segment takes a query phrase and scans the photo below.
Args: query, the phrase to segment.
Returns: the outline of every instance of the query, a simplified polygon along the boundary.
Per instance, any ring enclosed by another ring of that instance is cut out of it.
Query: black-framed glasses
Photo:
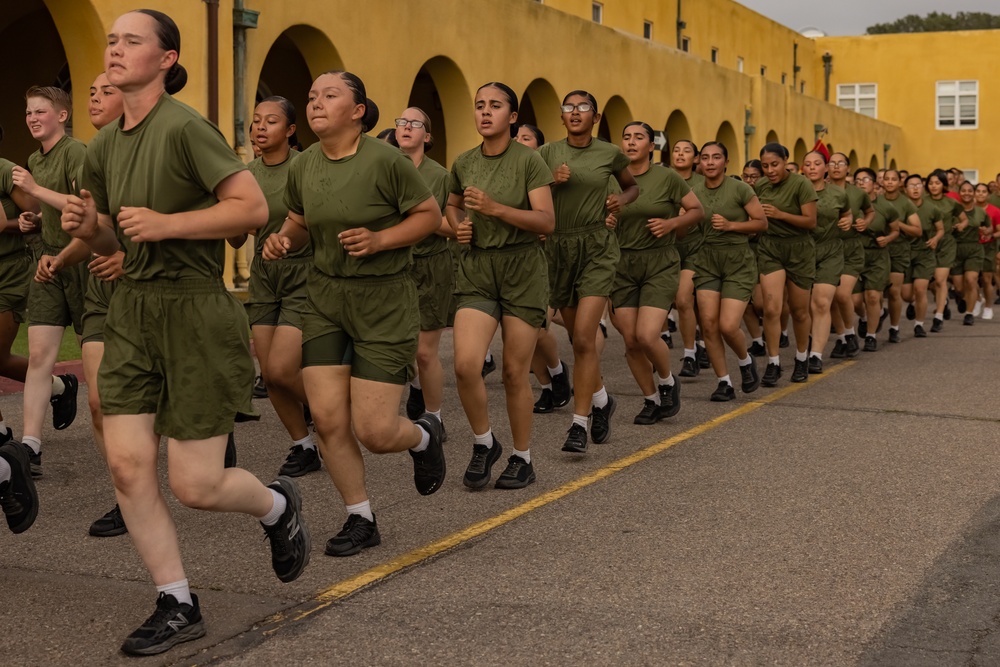
[[[400,128],[404,127],[408,124],[414,129],[419,129],[424,128],[425,124],[423,121],[417,120],[413,120],[402,118],[397,118],[394,122],[395,126]]]
[[[844,161],[832,161],[828,163],[829,166],[838,167],[843,167],[847,166],[848,163]]]
[[[861,177],[855,178],[855,183],[874,182],[872,178],[870,177],[865,176]]]
[[[581,103],[577,104],[564,104],[559,107],[563,113],[571,113],[575,110],[581,113],[584,113],[592,111],[594,107],[589,103]]]

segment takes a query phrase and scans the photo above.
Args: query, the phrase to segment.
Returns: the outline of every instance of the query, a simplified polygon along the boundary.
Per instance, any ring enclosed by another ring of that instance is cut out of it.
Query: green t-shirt
[[[608,185],[609,179],[621,173],[631,163],[618,146],[594,138],[586,147],[573,147],[565,140],[549,143],[541,147],[538,152],[548,167],[550,175],[563,163],[569,166],[571,175],[567,182],[552,187],[554,208],[556,233],[571,231],[604,223],[606,216],[605,202],[609,191]]]
[[[698,197],[705,211],[705,216],[702,224],[705,245],[730,246],[748,244],[750,235],[734,231],[726,232],[715,230],[710,220],[714,214],[718,214],[730,222],[747,222],[750,218],[745,206],[757,196],[752,187],[746,183],[724,176],[721,184],[715,189],[709,188],[703,178],[701,183],[694,186],[692,190]]]
[[[1000,208],[1000,193],[996,193],[988,196],[987,201],[996,207]]]
[[[14,186],[12,172],[15,164],[7,160],[0,158],[0,204],[7,220],[16,220],[22,212],[10,196]],[[24,253],[26,245],[23,236],[18,232],[11,233],[0,233],[0,258],[15,253]]]
[[[957,242],[962,243],[979,243],[980,236],[978,228],[992,225],[984,209],[974,206],[971,210],[962,208],[968,219],[968,225],[963,232],[955,232]]]
[[[323,155],[319,142],[307,148],[289,171],[285,202],[289,210],[304,217],[312,240],[316,269],[331,277],[349,278],[393,275],[407,269],[411,262],[411,246],[384,251],[368,257],[351,257],[337,238],[341,232],[361,227],[377,232],[400,224],[406,216],[406,211],[432,197],[431,193],[411,160],[398,149],[381,141],[362,135],[355,153],[335,161]]]
[[[926,248],[926,242],[936,234],[935,222],[942,221],[940,209],[931,201],[929,197],[925,197],[919,206],[914,203],[916,211],[921,223],[922,235],[919,237],[911,237],[911,249],[922,250]]]
[[[450,190],[450,172],[435,161],[425,156],[417,170],[424,180],[443,213],[445,210]],[[448,239],[436,233],[432,233],[413,247],[413,255],[423,257],[440,253],[448,249]]]
[[[823,189],[817,191],[817,226],[811,231],[817,244],[841,239],[839,228],[837,224],[840,217],[851,209],[844,189],[832,184],[825,184]]]
[[[222,278],[225,257],[225,240],[168,239],[163,241],[134,243],[117,227],[118,214],[122,206],[145,207],[162,214],[173,214],[210,208],[219,201],[213,192],[222,181],[245,168],[217,127],[188,106],[164,93],[151,111],[138,125],[126,131],[121,128],[123,119],[102,129],[88,147],[81,176],[82,186],[91,191],[99,213],[111,215],[125,256],[123,267],[125,275],[134,280],[209,278]]]
[[[285,161],[276,165],[266,165],[261,157],[257,158],[248,165],[248,169],[257,181],[266,198],[268,207],[268,220],[263,227],[258,230],[255,236],[255,254],[260,257],[266,238],[271,235],[280,232],[287,217],[288,209],[284,200],[289,169],[301,153],[292,150]],[[303,247],[286,255],[290,258],[307,257],[312,255],[311,242],[307,242]]]
[[[895,208],[899,216],[898,220],[904,224],[908,224],[909,217],[917,213],[917,208],[909,198],[901,194],[897,194],[896,199],[889,199],[883,195],[879,196]],[[902,231],[899,236],[892,243],[910,243],[914,237],[909,236]]]
[[[844,188],[852,214],[853,221],[865,217],[865,212],[873,207],[872,201],[866,192],[860,188],[850,183],[845,183]],[[852,221],[852,227],[846,231],[838,229],[839,238],[846,239],[858,238],[859,232],[853,226]]]
[[[86,146],[81,141],[65,135],[46,154],[39,149],[28,158],[28,169],[39,186],[61,194],[75,194],[78,190],[76,181],[86,154]],[[61,210],[40,201],[42,220],[42,240],[44,244],[53,248],[61,249],[68,245],[72,237],[61,229]]]
[[[532,149],[512,140],[501,155],[487,156],[483,154],[481,145],[463,153],[453,163],[451,173],[451,192],[461,197],[466,187],[475,187],[500,204],[522,210],[532,210],[528,192],[550,185],[553,181],[552,172],[538,153]],[[538,242],[538,235],[511,225],[499,218],[484,215],[467,209],[466,214],[473,227],[472,247],[481,248],[494,248]]]
[[[697,221],[699,222],[689,228],[684,238],[684,243],[690,248],[696,248],[701,244],[704,234],[704,230],[707,218]],[[683,179],[692,191],[699,185],[704,185],[705,179],[703,175],[693,171],[687,179]]]
[[[953,226],[958,223],[960,214],[964,212],[964,208],[962,204],[950,197],[943,196],[939,199],[935,199],[928,195],[923,199],[930,202],[937,207],[941,214],[941,219],[944,225],[945,235],[953,233]]]
[[[874,216],[864,235],[865,246],[869,248],[879,248],[877,238],[884,236],[892,232],[890,224],[901,219],[900,213],[894,205],[882,196],[880,194],[871,205],[874,210]]]
[[[818,197],[812,185],[806,177],[795,173],[789,173],[786,179],[774,185],[766,177],[758,179],[755,186],[756,193],[762,204],[769,204],[786,213],[794,215],[802,215],[802,205],[807,203],[817,201]],[[810,234],[810,230],[797,227],[786,222],[768,218],[768,228],[764,235],[780,238],[806,237]]]
[[[658,218],[669,219],[677,216],[681,207],[681,200],[690,190],[681,177],[671,169],[657,165],[652,165],[644,174],[634,176],[639,186],[639,194],[636,200],[621,209],[616,227],[620,248],[635,250],[672,246],[675,242],[675,233],[671,232],[657,239],[646,227],[650,218]]]

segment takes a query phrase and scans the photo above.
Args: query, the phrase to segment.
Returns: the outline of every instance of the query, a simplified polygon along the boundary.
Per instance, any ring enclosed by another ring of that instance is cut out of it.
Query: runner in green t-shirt
[[[483,143],[460,155],[452,166],[451,183],[446,215],[460,243],[468,249],[461,253],[457,286],[458,306],[454,324],[455,369],[459,395],[474,436],[473,451],[462,482],[469,488],[481,488],[489,484],[492,467],[501,456],[502,447],[491,431],[486,390],[481,371],[483,359],[499,325],[503,332],[504,389],[514,451],[494,486],[503,489],[524,488],[536,480],[529,446],[533,409],[529,370],[539,330],[545,321],[548,302],[546,266],[538,235],[552,233],[555,225],[551,191],[552,173],[536,151],[512,139],[518,106],[517,96],[507,85],[494,81],[478,88],[474,103],[476,125]]]
[[[975,316],[973,309],[978,302],[979,292],[979,277],[983,264],[983,247],[980,243],[981,230],[991,228],[989,218],[984,210],[976,206],[974,199],[975,195],[975,185],[968,181],[963,181],[958,188],[967,223],[964,229],[960,228],[961,223],[955,226],[957,246],[955,262],[951,270],[951,279],[956,292],[964,294],[966,309],[962,325],[973,326]]]
[[[921,227],[921,235],[911,240],[912,297],[914,321],[914,337],[926,337],[924,326],[927,308],[927,293],[930,280],[934,277],[936,261],[935,252],[945,235],[944,226],[939,209],[926,198],[923,178],[918,174],[909,174],[904,183],[904,192],[915,208]]]
[[[982,291],[983,296],[982,319],[987,320],[992,320],[994,316],[993,307],[996,294],[996,283],[995,279],[998,250],[998,238],[1000,238],[1000,209],[989,203],[990,188],[986,183],[980,183],[975,186],[975,201],[977,206],[983,209],[990,221],[989,227],[982,230],[981,242],[984,249],[984,258],[982,270]]]
[[[948,186],[948,172],[939,169],[931,173],[925,181],[926,201],[936,207],[940,213],[944,231],[944,235],[935,249],[934,292],[935,300],[935,309],[931,332],[941,332],[947,314],[950,318],[949,297],[949,278],[957,253],[957,244],[955,233],[965,230],[969,223],[961,203],[946,195]],[[960,312],[964,311],[964,304],[958,304]]]
[[[743,317],[743,322],[751,339],[751,343],[748,349],[751,355],[755,357],[766,357],[766,349],[764,345],[762,328],[763,300],[759,279],[756,279],[750,302],[746,306]],[[752,159],[745,164],[741,173],[742,180],[753,189],[756,183],[762,177],[762,167],[759,159]],[[748,239],[750,247],[756,257],[757,243],[759,239],[759,234],[751,234]]]
[[[226,290],[221,278],[225,238],[252,231],[266,220],[266,202],[258,186],[215,126],[170,96],[186,82],[186,71],[177,63],[181,37],[175,23],[166,15],[151,9],[123,14],[112,24],[104,57],[109,79],[124,95],[124,114],[120,122],[104,128],[87,149],[80,196],[69,196],[62,215],[62,229],[107,256],[126,246],[123,281],[115,291],[105,325],[105,352],[99,375],[109,465],[132,540],[159,591],[155,613],[123,642],[124,653],[146,655],[162,652],[179,642],[205,635],[197,597],[191,594],[184,572],[176,530],[160,488],[157,467],[160,433],[166,436],[170,487],[181,503],[201,509],[251,514],[260,520],[271,542],[272,567],[283,582],[298,578],[309,559],[309,532],[301,514],[301,497],[293,480],[282,477],[267,487],[245,470],[223,467],[228,434],[237,415],[253,417],[251,403],[253,374],[247,318],[241,305]]]
[[[854,182],[872,202],[873,217],[865,228],[863,237],[864,249],[864,264],[861,274],[862,297],[869,322],[874,322],[876,317],[881,319],[883,310],[882,304],[884,291],[889,284],[891,265],[889,247],[901,233],[899,223],[901,216],[895,207],[882,196],[875,196],[877,174],[869,168],[859,168],[854,175]],[[866,332],[864,350],[868,352],[877,351],[877,327],[869,327]]]
[[[899,231],[899,235],[889,244],[890,268],[890,279],[888,291],[889,327],[889,343],[900,343],[899,327],[904,301],[912,304],[911,239],[922,235],[920,220],[915,207],[903,191],[903,179],[899,170],[889,169],[883,173],[882,198],[896,209],[900,219],[890,225],[893,229]]]
[[[587,423],[590,416],[590,438],[599,445],[610,438],[611,418],[616,406],[615,399],[609,396],[603,384],[596,341],[598,327],[611,294],[620,253],[615,233],[605,227],[605,219],[636,199],[639,189],[627,168],[629,161],[618,147],[595,138],[593,133],[601,118],[595,98],[584,90],[569,92],[562,101],[562,121],[568,133],[565,140],[547,143],[539,151],[552,173],[555,181],[552,190],[556,221],[555,233],[546,241],[551,305],[559,310],[573,343],[575,366],[573,370],[574,414],[563,451],[581,453],[587,450]],[[621,194],[609,193],[609,181],[615,179],[622,190]]]

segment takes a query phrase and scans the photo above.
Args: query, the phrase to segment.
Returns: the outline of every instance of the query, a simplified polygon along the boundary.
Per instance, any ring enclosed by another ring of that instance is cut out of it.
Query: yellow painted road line
[[[311,600],[288,614],[277,614],[264,623],[264,634],[272,634],[288,624],[303,619],[368,586],[443,553],[542,507],[660,453],[677,444],[707,432],[730,421],[783,398],[853,365],[856,361],[845,361],[826,370],[821,377],[812,376],[807,383],[790,385],[774,392],[760,400],[749,402],[735,409],[618,460],[503,512],[438,540],[399,556],[387,562],[339,582],[321,591]]]

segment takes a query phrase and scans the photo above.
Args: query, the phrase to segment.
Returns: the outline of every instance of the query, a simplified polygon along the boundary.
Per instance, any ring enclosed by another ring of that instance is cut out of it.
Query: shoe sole
[[[440,457],[441,463],[441,468],[437,477],[427,489],[421,489],[417,487],[418,493],[426,496],[431,495],[440,489],[446,476],[446,462],[443,449],[442,424],[438,420],[437,437],[436,436],[437,443],[435,446],[435,435],[432,421],[423,417],[415,422],[419,426],[423,426],[430,435],[430,443],[427,452],[432,447],[436,448]],[[416,479],[414,481],[416,487]]]
[[[491,479],[492,473],[492,468],[499,459],[502,454],[502,448],[498,442],[494,442],[494,446],[489,449],[492,455],[496,449],[495,456],[487,458],[484,478],[481,480],[470,480],[468,477],[468,470],[463,478],[463,485],[471,489],[479,489],[488,485]]]
[[[735,400],[735,395],[722,395],[718,396],[714,394],[710,397],[710,402],[727,402]]]
[[[195,640],[204,637],[206,633],[203,620],[187,626],[172,636],[167,640],[158,644],[139,649],[128,649],[124,643],[121,648],[122,652],[128,655],[146,656],[155,655],[162,653],[181,643]]]
[[[657,423],[661,418],[657,417],[649,418],[641,418],[637,415],[633,420],[633,424],[638,425],[652,425]]]
[[[553,412],[555,408],[540,407],[536,404],[533,408],[533,414],[549,414]]]
[[[279,580],[285,583],[293,581],[299,577],[309,563],[312,545],[310,532],[301,509],[302,505],[302,499],[297,484],[286,476],[279,476],[272,484],[279,484],[289,503],[291,503],[294,511],[297,516],[300,533],[303,537],[303,543],[304,558],[296,569],[282,576],[278,576]]]
[[[17,534],[23,533],[31,527],[37,518],[39,503],[38,495],[34,483],[34,476],[30,470],[30,461],[27,447],[18,443],[12,443],[3,446],[13,450],[11,454],[15,460],[7,460],[13,472],[9,483],[13,484],[13,474],[15,466],[19,467],[25,484],[34,500],[31,510],[18,524],[9,527],[12,533]]]
[[[609,406],[607,417],[608,429],[604,437],[599,440],[593,435],[593,420],[591,423],[591,431],[590,436],[594,444],[605,444],[609,439],[612,431],[611,424],[611,419],[616,411],[617,403],[614,398],[609,396],[609,401],[608,405]]]
[[[530,476],[523,482],[520,482],[516,480],[512,480],[511,482],[504,482],[502,478],[498,478],[494,488],[498,489],[505,490],[523,489],[536,481],[536,477],[533,471]]]
[[[355,555],[359,553],[364,549],[375,547],[381,544],[381,540],[380,535],[376,528],[376,533],[368,540],[359,545],[356,545],[350,549],[345,551],[340,551],[332,550],[328,545],[324,551],[325,555],[333,557],[347,557]]]
[[[101,530],[99,529],[95,530],[93,526],[90,528],[88,533],[91,537],[100,538],[117,537],[128,533],[127,525],[109,530]]]
[[[322,467],[322,463],[317,459],[316,465],[311,465],[304,469],[289,470],[283,467],[279,471],[278,475],[293,478],[298,478],[313,472],[319,471]]]
[[[761,384],[761,377],[759,373],[755,373],[754,380],[748,385],[745,383],[741,383],[741,391],[744,393],[751,393],[757,390]]]
[[[808,378],[808,372],[804,377],[800,377],[793,374],[790,379],[790,382],[795,383],[803,383],[807,382]]]

